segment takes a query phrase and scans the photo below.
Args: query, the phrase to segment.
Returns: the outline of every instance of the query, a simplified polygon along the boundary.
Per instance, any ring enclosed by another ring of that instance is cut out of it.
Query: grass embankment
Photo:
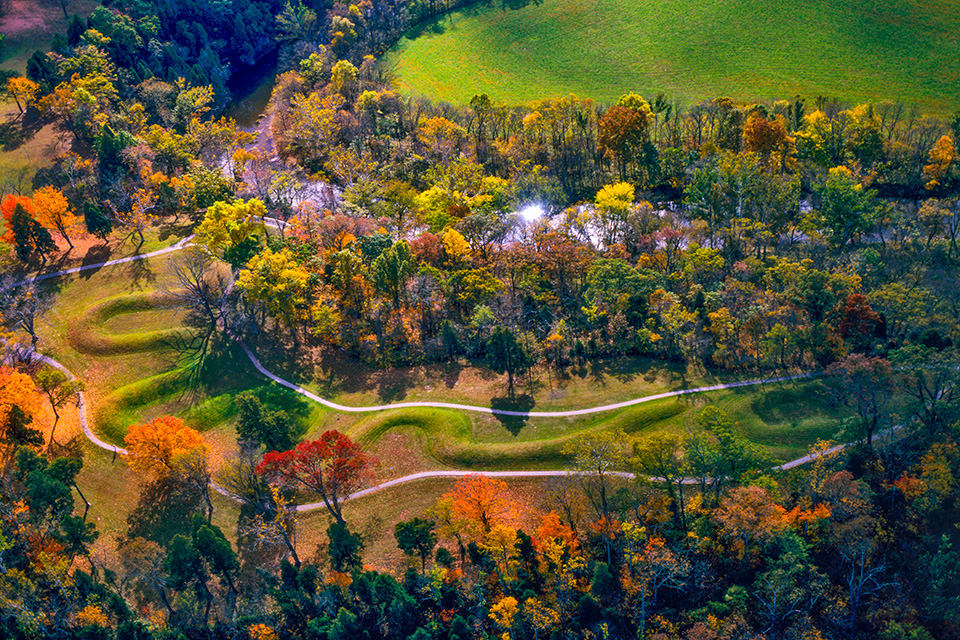
[[[216,366],[201,380],[191,379],[179,361],[175,342],[186,335],[182,313],[175,308],[167,290],[176,286],[169,263],[177,257],[175,253],[129,263],[110,266],[45,281],[41,286],[56,290],[56,303],[43,319],[41,349],[58,359],[87,383],[92,425],[104,439],[121,445],[129,425],[169,413],[179,415],[199,431],[210,432],[222,427],[223,433],[211,433],[211,438],[227,447],[231,444],[232,432],[229,423],[235,411],[233,396],[243,389],[263,386],[262,380],[248,373],[250,366],[242,354],[230,350],[220,355]],[[176,236],[160,241],[154,231],[144,250],[172,243]],[[122,245],[109,252],[110,258],[123,257],[127,253]]]
[[[632,441],[657,433],[682,433],[694,428],[696,415],[706,404],[714,404],[727,411],[745,437],[766,449],[775,459],[788,460],[805,454],[813,441],[833,438],[841,420],[848,415],[845,409],[829,405],[819,398],[817,381],[804,381],[668,398],[616,411],[577,418],[547,418],[513,419],[434,408],[402,409],[366,415],[349,427],[341,415],[325,413],[321,428],[340,427],[369,447],[390,432],[400,433],[417,444],[411,445],[443,467],[480,470],[511,469],[552,469],[568,467],[569,459],[563,453],[564,447],[579,434],[622,429]]]
[[[621,429],[634,438],[657,432],[682,432],[694,424],[695,412],[708,403],[717,403],[739,421],[742,432],[783,460],[802,454],[816,438],[832,436],[841,414],[817,400],[812,380],[659,400],[618,411],[568,419],[502,419],[489,415],[428,408],[401,409],[369,414],[345,414],[325,409],[275,385],[267,385],[238,348],[227,349],[199,384],[192,384],[179,365],[170,341],[185,332],[183,313],[173,308],[167,290],[176,286],[170,269],[175,253],[48,280],[42,286],[56,290],[56,303],[41,321],[41,349],[66,365],[86,382],[89,414],[94,428],[104,439],[120,444],[130,425],[167,413],[179,415],[202,433],[213,448],[213,462],[217,467],[234,449],[235,394],[245,389],[255,389],[311,427],[310,438],[329,428],[339,428],[360,440],[382,462],[377,481],[441,467],[478,470],[564,468],[568,462],[561,451],[570,438],[586,431]],[[535,409],[580,407],[718,381],[714,376],[640,360],[623,360],[586,371],[571,371],[559,382],[554,378],[534,387]],[[457,368],[457,375],[443,367],[417,372],[386,372],[367,390],[352,378],[331,386],[329,379],[342,370],[330,371],[313,385],[338,401],[453,400],[483,404],[505,395],[503,378],[475,368]],[[109,558],[116,538],[127,530],[128,517],[156,517],[139,493],[144,483],[119,460],[87,443],[86,465],[79,484],[93,505],[91,515],[105,534],[97,547]],[[386,558],[384,566],[404,565],[390,533],[395,522],[423,513],[454,481],[442,480],[399,487],[349,504],[350,521],[370,536],[366,558]],[[300,551],[307,556],[324,537],[327,516],[317,511],[302,518]],[[232,538],[238,506],[217,496],[215,520]],[[403,397],[382,398],[386,381],[398,377],[405,381]],[[103,256],[103,250],[91,248],[92,253],[76,252],[63,266],[94,261],[90,255]],[[123,257],[135,251],[129,244],[114,244],[107,258]],[[161,240],[153,229],[148,249],[175,243],[177,235]],[[530,496],[546,485],[529,486]],[[315,370],[306,365],[307,378]]]
[[[718,0],[675,0],[667,3],[605,0],[587,4],[576,0],[483,3],[445,17],[411,32],[384,60],[385,67],[394,69],[403,92],[464,104],[476,93],[487,92],[494,100],[510,105],[573,94],[611,103],[630,90],[650,97],[660,91],[686,104],[723,95],[743,100],[783,99],[799,95],[812,99],[821,95],[855,102],[901,100],[944,115],[960,107],[960,74],[956,73],[956,61],[960,55],[960,4],[956,0],[882,1],[798,0],[745,0],[735,3]]]

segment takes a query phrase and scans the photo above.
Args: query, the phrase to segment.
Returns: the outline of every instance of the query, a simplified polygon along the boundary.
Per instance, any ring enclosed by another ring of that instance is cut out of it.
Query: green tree
[[[350,532],[345,523],[332,522],[327,531],[329,542],[328,552],[332,570],[340,572],[347,572],[361,567],[362,563],[361,552],[364,547],[363,537],[359,533]]]
[[[828,176],[825,182],[817,191],[821,203],[816,216],[816,224],[827,236],[833,247],[842,250],[858,236],[872,228],[879,212],[879,207],[876,201],[876,191],[865,189],[846,166],[839,166],[829,170]]]
[[[238,593],[235,583],[240,567],[237,556],[230,543],[218,527],[205,521],[200,516],[196,516],[194,523],[193,544],[197,551],[204,560],[210,572],[223,580],[234,594]]]
[[[919,580],[922,590],[922,606],[925,613],[932,618],[951,621],[955,623],[960,622],[960,592],[957,591],[956,586],[960,580],[960,555],[954,550],[947,535],[943,535],[938,542],[936,549],[925,554],[920,560]]]
[[[511,329],[503,327],[496,327],[487,342],[488,361],[492,370],[499,374],[507,373],[508,377],[508,383],[509,393],[513,393],[515,375],[526,373],[533,364],[532,358],[517,339],[516,335]]]
[[[102,209],[93,202],[88,200],[84,202],[83,208],[84,222],[87,231],[91,234],[103,240],[105,240],[112,230],[112,221],[103,213]]]
[[[210,577],[204,564],[203,558],[190,537],[178,534],[173,537],[167,548],[167,552],[164,562],[164,567],[169,578],[169,583],[176,591],[184,591],[192,589],[196,595],[197,602],[204,606],[203,620],[205,624],[209,617],[209,613],[215,598],[207,585]]]
[[[735,485],[741,484],[747,475],[766,469],[770,465],[770,460],[766,453],[735,431],[735,425],[724,411],[712,405],[702,410],[697,416],[696,421],[699,427],[713,436],[716,440],[714,461],[717,465],[713,473],[713,485],[715,500],[719,501],[722,491],[729,482]]]
[[[429,520],[416,517],[410,520],[395,524],[394,533],[398,547],[409,556],[416,554],[421,558],[422,571],[425,571],[426,560],[432,553],[437,541],[437,537],[434,531],[435,523]]]
[[[56,246],[48,230],[46,229],[30,215],[22,205],[17,204],[11,220],[11,230],[13,235],[16,254],[21,261],[27,262],[33,253],[38,253],[45,262],[47,254],[56,250]]]
[[[264,406],[260,398],[253,391],[249,390],[238,394],[235,400],[239,413],[237,425],[237,434],[241,439],[248,440],[261,444],[269,451],[286,451],[292,448],[297,443],[294,434],[294,426],[290,415],[284,410],[272,410]]]
[[[400,240],[384,251],[373,260],[370,269],[370,276],[375,289],[380,293],[391,297],[395,308],[399,309],[406,282],[413,273],[413,260],[410,248],[406,241]]]

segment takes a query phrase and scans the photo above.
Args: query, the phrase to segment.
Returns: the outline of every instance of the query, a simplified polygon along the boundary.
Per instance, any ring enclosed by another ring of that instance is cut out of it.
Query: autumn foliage
[[[13,406],[17,406],[28,416],[34,416],[41,407],[41,398],[31,377],[10,367],[0,367],[0,424],[6,423],[9,414]]]
[[[131,468],[141,473],[162,477],[179,472],[178,465],[189,456],[199,454],[206,456],[209,452],[209,446],[205,444],[201,435],[195,430],[185,425],[182,419],[173,416],[165,415],[148,422],[130,427],[125,442],[128,452],[127,461]]]
[[[443,498],[451,500],[451,513],[453,517],[464,522],[481,534],[488,534],[496,525],[512,523],[516,520],[517,514],[515,509],[516,501],[503,480],[488,477],[481,474],[464,477],[456,483],[452,491],[444,494]]]
[[[285,452],[268,452],[255,471],[272,483],[288,489],[304,491],[319,495],[332,515],[341,525],[345,524],[342,514],[342,502],[370,479],[375,460],[363,452],[361,446],[345,435],[335,430],[329,430],[316,440],[299,443],[296,448]]]
[[[25,211],[31,216],[35,215],[35,211],[33,202],[31,198],[27,196],[7,194],[0,205],[0,214],[3,217],[5,233],[0,238],[6,244],[14,244],[15,240],[12,221],[17,205],[22,206]]]

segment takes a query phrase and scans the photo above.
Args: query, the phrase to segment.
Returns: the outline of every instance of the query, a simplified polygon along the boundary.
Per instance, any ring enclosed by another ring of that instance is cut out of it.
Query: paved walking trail
[[[136,254],[131,256],[83,266],[42,274],[10,284],[7,288],[11,288],[25,284],[34,283],[61,276],[114,265],[128,263],[162,255],[178,251],[190,245],[194,236],[191,235],[182,239],[173,245],[165,248],[144,254]]]
[[[371,412],[403,408],[424,407],[443,408],[499,415],[538,418],[572,417],[616,410],[670,397],[815,377],[818,373],[810,373],[734,382],[666,392],[617,403],[564,411],[525,412],[494,409],[490,407],[441,402],[407,402],[355,407],[339,404],[321,397],[272,373],[263,366],[246,343],[234,337],[259,372],[269,379],[329,408],[344,412]],[[189,236],[169,247],[148,253],[44,274],[12,284],[16,286],[97,268],[141,260],[177,251],[189,246],[193,236]],[[462,470],[438,470],[411,474],[350,494],[344,500],[362,497],[398,485],[426,478],[465,477],[479,472]],[[83,393],[78,391],[78,406],[81,424],[85,436],[96,446],[119,455],[127,455],[126,449],[108,443],[96,437],[89,425]],[[487,471],[482,474],[491,477],[516,478],[578,476],[578,471]],[[70,379],[74,379],[73,374],[59,362],[43,354],[33,353],[32,357],[64,372]],[[805,464],[819,456],[811,454],[786,463],[775,468],[785,470]],[[297,512],[306,512],[325,507],[322,502],[295,506]],[[212,482],[210,486],[223,495],[235,500],[239,498]],[[834,446],[823,454],[827,455],[839,451],[853,443]],[[633,478],[634,474],[621,472],[614,475]],[[900,427],[895,427],[877,437],[891,433]],[[695,483],[692,478],[684,483]]]

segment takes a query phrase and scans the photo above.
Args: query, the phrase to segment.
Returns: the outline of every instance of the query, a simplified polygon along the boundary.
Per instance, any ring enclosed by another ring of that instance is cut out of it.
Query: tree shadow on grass
[[[806,385],[802,386],[789,382],[780,382],[740,388],[735,390],[735,393],[750,393],[755,395],[750,403],[751,411],[766,423],[789,423],[795,426],[802,420],[812,415],[829,412],[828,398],[824,387],[816,385]]]
[[[519,415],[507,415],[499,413],[493,414],[513,436],[517,436],[529,419],[529,413],[535,405],[535,401],[533,397],[527,394],[523,394],[491,399],[491,408],[497,411],[507,411],[516,413]]]
[[[179,534],[188,536],[192,534],[192,521],[194,514],[201,513],[201,496],[196,489],[170,479],[161,479],[144,486],[140,493],[139,502],[127,518],[128,530],[127,534],[130,539],[139,537],[151,540],[163,546],[167,546],[174,536]]]
[[[182,239],[188,236],[195,225],[192,221],[186,220],[181,222],[164,222],[159,225],[158,238],[161,241],[165,241],[170,238]]]
[[[130,291],[142,290],[145,285],[151,284],[156,281],[156,275],[154,271],[149,268],[148,260],[134,260],[126,264],[126,276],[130,283]]]
[[[501,10],[505,11],[510,10],[519,10],[531,4],[538,6],[542,4],[543,0],[501,0],[500,5]]]
[[[112,253],[112,247],[107,243],[94,245],[89,248],[83,258],[81,264],[84,267],[108,261]],[[80,272],[82,279],[88,279],[100,271],[102,267],[90,269]]]
[[[19,114],[15,117],[0,124],[0,149],[5,152],[13,151],[28,143],[43,127],[45,123],[41,117],[37,117],[31,113]]]

